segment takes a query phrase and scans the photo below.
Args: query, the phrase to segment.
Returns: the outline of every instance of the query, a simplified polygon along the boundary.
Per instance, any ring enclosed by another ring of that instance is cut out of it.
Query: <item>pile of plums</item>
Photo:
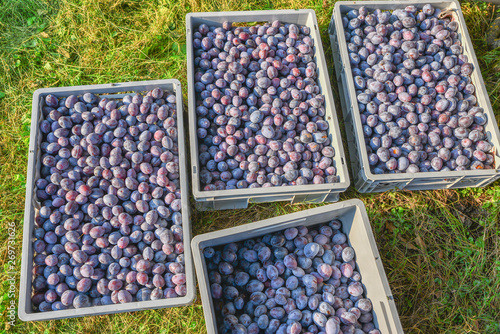
[[[332,183],[338,182],[334,161],[335,151],[331,145],[331,137],[328,132],[330,126],[325,119],[324,97],[317,82],[318,70],[314,57],[314,42],[308,27],[275,22],[243,27],[233,27],[231,23],[225,22],[219,27],[212,27],[202,24],[193,34],[197,126],[197,135],[199,147],[200,179],[204,191],[279,186]]]
[[[103,305],[177,297],[186,294],[179,166],[176,103],[175,94],[156,88],[144,94],[126,95],[121,99],[113,99],[88,93],[81,96],[72,95],[59,99],[52,95],[47,95],[42,110],[44,119],[40,124],[40,162],[36,184],[36,198],[41,203],[36,215],[33,246],[34,254],[32,303],[41,312]]]
[[[374,10],[371,14],[365,6],[349,11],[343,18],[348,51],[369,161],[372,171],[377,174],[475,170],[494,168],[493,146],[487,139],[484,127],[487,121],[486,113],[477,104],[474,85],[470,77],[474,69],[465,53],[457,31],[459,27],[458,18],[453,12],[440,10],[427,4],[420,9],[413,5],[391,11]]]
[[[371,301],[364,297],[365,293],[360,273],[356,271],[355,250],[347,244],[347,237],[342,231],[342,226],[340,220],[332,220],[327,224],[305,227],[290,228],[283,231],[236,243],[231,243],[215,248],[208,247],[203,250],[204,256],[209,273],[210,291],[215,311],[219,333],[245,334],[270,333],[284,334],[317,333],[336,334],[361,333],[380,334],[379,330],[375,328]]]

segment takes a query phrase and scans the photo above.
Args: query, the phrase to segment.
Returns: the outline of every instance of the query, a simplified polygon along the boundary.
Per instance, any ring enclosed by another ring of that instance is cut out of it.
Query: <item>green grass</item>
[[[186,94],[185,13],[203,11],[309,8],[316,10],[331,77],[334,78],[327,29],[334,3],[330,0],[239,1],[109,0],[5,0],[0,3],[0,194],[0,223],[6,230],[7,222],[16,222],[17,273],[20,269],[21,243],[32,93],[38,88],[168,78],[179,78]],[[342,200],[359,197],[366,204],[379,249],[405,331],[411,333],[500,333],[500,223],[500,186],[498,182],[485,189],[471,189],[452,191],[404,192],[362,195],[351,189],[340,196]],[[205,333],[204,320],[200,300],[189,307],[26,324],[18,320],[13,328],[4,322],[0,332],[22,333]],[[462,7],[498,123],[500,114],[500,50],[488,50],[484,42],[484,34],[493,17],[491,5],[480,2],[463,2]],[[213,212],[193,212],[193,234],[202,233],[317,206],[300,204],[270,203],[252,205],[244,210]],[[6,320],[7,293],[8,284],[3,270],[0,275],[2,289],[0,293],[0,311]],[[7,261],[6,232],[0,235],[0,260],[4,269]],[[332,87],[336,94],[336,82],[332,78]]]

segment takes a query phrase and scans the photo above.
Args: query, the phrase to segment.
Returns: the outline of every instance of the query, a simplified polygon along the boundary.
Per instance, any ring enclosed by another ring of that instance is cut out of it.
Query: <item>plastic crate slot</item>
[[[398,189],[403,190],[409,185],[411,184],[412,180],[410,180],[408,181],[399,183],[397,186]]]
[[[498,177],[494,176],[490,177],[492,178],[485,179],[477,185],[480,187],[485,186],[490,183],[494,182]]]
[[[390,325],[389,318],[385,303],[381,301],[380,304],[381,309],[383,314],[383,319],[384,317],[385,322],[387,325],[388,331],[389,329],[388,333],[391,334],[393,333],[392,328]],[[389,301],[389,298],[388,299]]]
[[[240,199],[237,200],[233,199],[226,200],[220,201],[214,201],[214,197],[208,202],[213,204],[213,209],[219,210],[238,209],[242,209],[247,207],[248,205],[248,201],[246,198],[242,200]]]
[[[329,24],[328,31],[330,35],[330,36],[334,36],[335,34],[335,28],[334,30],[335,23],[333,19],[333,17]]]
[[[460,182],[465,176],[462,176],[453,181],[449,181],[451,182],[448,186],[448,188],[451,188]]]
[[[337,202],[339,199],[339,194],[337,193],[332,193],[330,192],[329,194],[325,196],[324,201],[325,202]]]
[[[352,126],[353,118],[353,110],[352,105],[349,109],[349,113],[346,114],[344,118],[345,121],[349,122],[349,123],[351,126],[352,131],[354,131],[354,126]],[[349,137],[352,138],[354,137]]]

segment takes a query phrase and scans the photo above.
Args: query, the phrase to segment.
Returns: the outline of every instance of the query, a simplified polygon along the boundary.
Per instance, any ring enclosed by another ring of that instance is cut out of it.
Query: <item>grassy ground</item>
[[[333,0],[287,0],[283,1],[217,0],[151,0],[147,1],[131,0],[2,0],[0,4],[0,194],[0,226],[6,228],[7,222],[15,222],[17,229],[17,272],[20,270],[21,239],[32,92],[41,87],[78,85],[166,78],[180,78],[186,94],[186,67],[184,19],[186,13],[196,11],[310,8],[316,10],[328,61],[332,58],[326,31],[334,4]],[[485,189],[450,191],[407,192],[361,195],[352,189],[341,196],[342,200],[358,197],[366,204],[379,248],[405,331],[411,333],[500,333],[500,233],[499,214],[500,186],[499,182]],[[4,321],[0,331],[12,333],[205,333],[202,307],[198,300],[194,306],[181,308],[37,323],[24,323],[18,320],[12,328]],[[484,34],[493,17],[491,5],[480,2],[463,2],[462,6],[498,122],[500,114],[500,50],[489,51],[484,42]],[[252,205],[245,210],[193,214],[193,229],[196,234],[309,208],[314,205],[291,205],[284,203]],[[4,270],[0,270],[0,311],[6,320],[8,299]],[[6,233],[1,229],[0,242],[0,261],[5,270],[7,256]],[[332,88],[336,91],[336,82],[332,81]]]

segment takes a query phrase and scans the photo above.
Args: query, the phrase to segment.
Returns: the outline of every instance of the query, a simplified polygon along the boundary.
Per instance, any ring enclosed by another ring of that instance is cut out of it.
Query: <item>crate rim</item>
[[[87,92],[96,93],[107,90],[101,94],[117,93],[128,91],[144,91],[153,86],[164,85],[173,85],[170,89],[176,94],[177,114],[182,121],[182,126],[178,126],[178,138],[184,138],[179,143],[179,148],[183,147],[186,152],[185,132],[184,128],[185,124],[182,100],[182,88],[179,79],[160,79],[156,80],[137,81],[116,83],[46,88],[41,88],[34,91],[32,102],[29,152],[28,153],[28,160],[24,216],[23,221],[23,230],[19,289],[18,314],[19,319],[23,321],[43,321],[77,317],[101,315],[140,311],[147,309],[156,309],[185,306],[193,303],[196,298],[196,282],[194,264],[190,247],[184,250],[185,258],[185,272],[187,279],[186,284],[187,292],[185,296],[168,299],[141,301],[119,304],[92,306],[78,309],[74,308],[63,310],[44,312],[26,312],[26,308],[30,305],[31,297],[27,302],[28,295],[31,296],[32,282],[28,282],[28,277],[33,277],[27,270],[28,262],[32,262],[33,258],[29,256],[33,252],[31,230],[33,223],[30,218],[34,199],[34,178],[29,175],[36,172],[34,163],[36,158],[38,144],[35,140],[38,132],[39,119],[41,111],[39,104],[40,100],[44,95],[76,92],[80,95]],[[192,238],[191,213],[189,202],[189,173],[187,167],[187,161],[184,157],[184,162],[180,167],[180,172],[184,179],[181,183],[181,189],[188,194],[181,197],[182,205],[184,242],[189,244]],[[143,86],[139,89],[133,87]],[[184,226],[186,222],[189,226]]]
[[[333,104],[330,108],[335,126],[330,132],[333,140],[339,139],[338,148],[335,149],[341,163],[336,166],[338,176],[341,177],[341,181],[336,183],[315,184],[288,186],[277,186],[265,188],[235,189],[206,191],[202,190],[199,178],[200,163],[195,151],[191,146],[198,145],[198,139],[195,131],[189,131],[191,160],[192,164],[190,172],[192,179],[192,190],[193,196],[197,202],[216,201],[225,197],[232,197],[236,199],[241,199],[280,195],[292,195],[337,193],[346,191],[351,183],[347,165],[348,163],[343,145],[339,122],[339,115],[336,109],[334,97],[331,88],[331,81],[327,68],[324,68],[325,76],[328,87],[323,87],[321,93]],[[317,49],[315,54],[326,66],[326,59],[317,22],[316,12],[312,9],[286,9],[282,10],[233,11],[211,12],[195,12],[186,14],[186,26],[187,54],[188,62],[193,52],[191,33],[192,18],[218,18],[222,16],[236,16],[228,18],[234,22],[254,22],[246,17],[251,13],[255,15],[268,15],[307,14],[312,16],[314,28],[318,31],[319,43],[315,45]],[[188,91],[188,125],[193,117],[195,126],[195,114],[194,73],[194,67],[188,63],[187,77]]]
[[[209,333],[217,333],[217,327],[215,332],[212,331],[216,325],[213,321],[214,314],[212,298],[209,291],[209,286],[206,284],[208,272],[203,257],[201,244],[215,239],[230,238],[238,235],[237,239],[230,242],[240,242],[254,237],[249,237],[245,235],[246,232],[255,231],[260,235],[265,234],[267,230],[275,231],[279,231],[290,226],[297,226],[309,216],[346,209],[352,210],[361,215],[361,223],[368,238],[369,246],[371,252],[374,257],[377,273],[380,277],[384,293],[388,298],[387,302],[397,330],[402,330],[400,319],[387,277],[373,233],[368,215],[364,203],[359,199],[356,198],[318,207],[253,222],[233,227],[201,234],[194,237],[191,242],[191,246],[194,254],[199,255],[195,257],[195,264],[204,314],[207,325],[207,329]],[[219,241],[211,247],[217,247],[226,243],[223,241]],[[381,317],[379,321],[388,320],[385,318]],[[307,225],[316,225],[321,223],[319,222]]]
[[[377,174],[373,173],[368,162],[368,156],[366,151],[366,147],[362,147],[364,142],[364,136],[358,131],[355,145],[359,145],[358,155],[361,155],[360,166],[360,172],[373,181],[387,181],[389,175],[391,181],[406,181],[410,179],[432,178],[457,179],[464,178],[469,176],[486,177],[494,177],[500,173],[500,164],[495,168],[491,169],[456,171],[447,171],[408,173],[392,173]],[[348,48],[345,39],[339,38],[339,34],[345,31],[342,25],[341,7],[356,6],[371,6],[383,4],[394,4],[402,6],[406,5],[417,4],[423,5],[428,3],[435,4],[451,3],[457,7],[454,10],[458,16],[461,24],[465,24],[465,20],[462,13],[460,3],[456,0],[427,0],[422,3],[415,1],[394,1],[388,0],[384,1],[371,0],[367,1],[340,1],[335,3],[334,9],[332,15],[332,20],[334,20],[334,32],[329,29],[329,35],[331,36],[335,34],[339,48],[343,47],[344,51]],[[479,82],[474,82],[475,85],[479,84],[483,91],[487,93],[482,76],[479,69],[474,49],[466,26],[465,27],[467,33],[461,38],[467,40],[463,43],[471,46],[469,51],[473,57],[468,61],[472,61],[475,70],[479,72]],[[344,95],[350,94],[351,87],[354,87],[351,71],[351,66],[349,62],[344,63],[343,55],[340,55],[340,64],[346,73],[347,91]],[[353,100],[352,113],[354,126],[357,127],[359,119],[359,109],[358,102]],[[486,96],[486,106],[483,106],[486,114],[493,110],[488,96]],[[500,137],[498,126],[493,126],[493,130],[492,137],[496,136],[497,141]],[[495,119],[488,119],[489,122],[493,121],[497,125]],[[498,147],[496,159],[499,159],[498,153],[500,147]]]
[[[313,13],[315,16],[315,11],[312,9],[275,9],[277,10],[271,9],[273,10],[255,10],[233,11],[206,12],[192,12],[186,14],[186,21],[194,17],[219,17],[222,15],[231,15],[242,16],[243,20],[237,23],[254,22],[252,21],[245,20],[245,15],[248,15],[249,13],[264,14],[280,14],[303,13]]]

